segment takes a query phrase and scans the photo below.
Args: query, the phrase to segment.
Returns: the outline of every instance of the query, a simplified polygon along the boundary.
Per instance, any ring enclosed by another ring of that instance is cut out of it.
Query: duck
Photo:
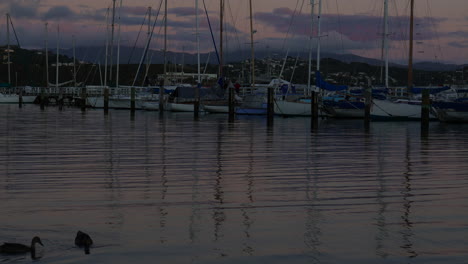
[[[89,247],[93,244],[93,240],[91,238],[88,234],[81,231],[78,231],[75,238],[75,245],[81,248],[82,247],[84,247],[85,253],[85,254],[89,254],[90,252]]]
[[[0,253],[7,254],[17,254],[26,253],[30,252],[33,259],[36,259],[36,243],[41,244],[39,245],[43,246],[41,239],[37,236],[34,236],[32,240],[30,246],[25,245],[17,243],[5,243],[2,245],[0,245]]]

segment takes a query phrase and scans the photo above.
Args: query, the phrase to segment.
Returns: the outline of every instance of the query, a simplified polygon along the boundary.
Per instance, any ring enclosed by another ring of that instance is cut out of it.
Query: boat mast
[[[388,55],[389,45],[389,41],[388,36],[389,38],[388,31],[388,0],[384,0],[384,47],[385,67],[385,88],[389,88],[389,59]]]
[[[76,70],[76,42],[74,34],[72,37],[73,51],[73,74],[74,86],[76,89],[77,85]]]
[[[308,87],[308,92],[310,93],[312,89],[311,88],[311,83],[312,75],[311,77],[312,69],[312,47],[314,19],[314,14],[315,0],[310,0],[311,8],[311,15],[310,28],[309,47],[309,53],[308,72],[308,84],[307,89]]]
[[[223,78],[223,62],[224,64],[223,57],[223,33],[224,27],[223,29],[224,23],[224,0],[220,0],[220,59],[219,72],[220,78]]]
[[[319,0],[319,5],[317,21],[318,25],[317,38],[318,38],[317,47],[317,71],[320,71],[320,67],[321,49],[321,23],[322,5],[322,0]]]
[[[59,40],[60,36],[59,23],[57,26],[57,39],[56,56],[56,89],[60,88],[59,87]]]
[[[252,83],[252,87],[255,87],[255,59],[254,40],[253,19],[252,6],[252,0],[249,0],[250,12],[250,28],[251,46],[251,73]]]
[[[201,84],[201,67],[200,48],[200,44],[199,25],[199,0],[196,0],[196,33],[197,51],[197,77],[198,75],[197,82],[197,87],[199,88]]]
[[[164,70],[164,75],[163,86],[165,83],[165,81],[167,77],[167,13],[168,11],[167,0],[165,0],[165,8],[164,27],[164,67],[163,72]]]
[[[7,32],[7,53],[8,77],[8,82],[11,87],[11,71],[10,50],[10,30],[9,26],[10,26],[9,20],[10,22],[10,17],[9,13],[6,14]]]
[[[414,0],[410,0],[410,23],[409,50],[408,74],[408,85],[407,90],[408,94],[411,93],[411,89],[413,85],[413,44],[414,24]]]
[[[196,0],[195,4],[196,20],[196,30],[197,60],[197,84],[195,88],[195,94],[194,115],[194,119],[198,119],[199,114],[200,94],[201,82],[200,71],[201,73],[200,66],[200,46],[199,25],[199,2],[200,1]]]
[[[108,57],[109,39],[109,19],[110,9],[108,8],[106,16],[106,38],[105,59],[104,76],[104,87],[108,86],[107,85],[107,75]]]
[[[150,5],[148,8],[148,19],[147,40],[149,44],[151,37],[151,19],[152,9]],[[145,72],[142,84],[144,85],[145,81],[147,80],[150,66],[150,56],[146,53],[146,59]],[[145,51],[147,52],[149,51]],[[148,84],[149,86],[149,83]]]
[[[115,14],[116,4],[116,0],[113,0],[112,15],[111,33],[110,50],[110,63],[109,68],[110,66],[109,77],[109,81],[112,82],[113,76],[113,59],[114,41],[115,23]]]
[[[45,26],[45,45],[46,65],[46,87],[49,88],[49,70],[48,53],[48,24],[46,21]]]
[[[116,73],[116,88],[119,88],[119,80],[120,62],[120,51],[121,33],[121,14],[122,4],[122,0],[120,0],[120,3],[118,17],[118,35],[117,46],[118,44],[117,51],[117,63],[116,68],[117,66]]]

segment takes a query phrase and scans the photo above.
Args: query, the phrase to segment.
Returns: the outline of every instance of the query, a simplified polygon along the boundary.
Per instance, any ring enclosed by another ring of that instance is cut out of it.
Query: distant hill
[[[87,47],[76,47],[77,58],[82,61],[97,63],[99,61],[104,64],[105,46],[91,46]],[[357,62],[358,63],[365,63],[374,66],[378,66],[382,65],[382,61],[375,59],[367,58],[351,54],[343,54],[323,53],[320,57],[335,59],[347,63]],[[125,46],[120,47],[120,64],[139,64],[143,53],[143,48],[133,48]],[[432,62],[418,62],[413,65],[415,69],[429,71],[454,71],[463,67],[463,65],[447,64]],[[174,52],[167,52],[167,60],[172,64],[197,64],[197,54]],[[225,63],[235,63],[250,59],[251,53],[247,50],[231,52],[225,53]],[[256,53],[256,59],[264,59],[268,58],[281,59],[285,56],[285,52],[281,51],[263,50],[258,50]],[[164,56],[162,51],[156,50],[150,50],[148,53],[151,59],[151,63],[160,64],[164,64]],[[202,53],[201,56],[201,61],[204,65],[207,61],[211,64],[218,64],[217,58],[215,54]],[[73,49],[66,49],[59,51],[64,55],[71,57],[73,56]],[[391,63],[390,67],[397,67],[406,68],[406,65]],[[305,53],[298,54],[302,59],[307,60],[309,55]],[[116,63],[116,53],[117,49],[115,47],[113,63]],[[290,56],[297,56],[297,53]],[[317,54],[313,54],[314,59]]]

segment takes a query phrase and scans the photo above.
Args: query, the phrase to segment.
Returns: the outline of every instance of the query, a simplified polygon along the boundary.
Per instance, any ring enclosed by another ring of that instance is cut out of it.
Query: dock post
[[[131,90],[131,111],[134,112],[135,112],[135,105],[136,91],[135,87],[132,87]]]
[[[234,122],[235,116],[235,105],[234,94],[234,90],[235,88],[231,81],[228,86],[228,103],[229,113],[228,111],[229,117],[229,122]]]
[[[63,89],[61,86],[59,89],[58,104],[60,112],[62,109],[63,111],[64,102],[64,98]]]
[[[45,88],[43,87],[41,87],[40,94],[40,109],[43,110],[45,109]]]
[[[81,90],[81,110],[83,113],[86,109],[86,103],[87,99],[86,92],[86,87],[82,87]]]
[[[201,83],[197,83],[197,87],[195,89],[194,98],[195,96],[194,109],[194,120],[198,120],[199,119],[200,103],[200,93]]]
[[[372,102],[372,88],[369,86],[365,88],[365,111],[364,120],[366,128],[368,128],[370,123],[371,117],[370,117]]]
[[[159,109],[160,115],[163,115],[164,107],[164,100],[165,102],[164,93],[164,79],[163,79],[160,84],[159,93]]]
[[[273,124],[274,110],[274,87],[268,87],[267,89],[268,93],[267,107],[267,122],[268,126],[274,125]]]
[[[319,106],[318,93],[315,91],[311,91],[311,124],[313,129],[316,129],[318,126],[319,110]]]
[[[431,105],[430,100],[430,94],[428,89],[423,89],[422,91],[422,95],[421,114],[421,132],[423,135],[427,135],[429,127],[429,118]]]
[[[19,108],[22,108],[23,103],[23,99],[22,95],[23,91],[22,88],[20,88],[19,93]]]
[[[109,89],[110,88],[106,87],[104,89],[104,113],[107,114],[108,114],[109,108]]]

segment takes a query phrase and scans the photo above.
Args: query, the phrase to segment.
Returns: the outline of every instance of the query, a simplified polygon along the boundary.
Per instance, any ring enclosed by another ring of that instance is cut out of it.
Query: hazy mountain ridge
[[[105,46],[90,46],[88,47],[76,47],[76,54],[78,60],[93,63],[101,62],[102,65],[106,62],[104,60]],[[358,63],[365,63],[374,66],[378,66],[382,65],[382,61],[377,59],[363,57],[351,54],[344,54],[324,53],[320,56],[323,58],[332,58],[347,63],[357,62]],[[447,64],[427,61],[425,62],[418,62],[413,64],[414,69],[429,71],[455,71],[462,68],[465,65]],[[123,46],[120,49],[120,64],[138,64],[141,60],[144,48],[134,48]],[[172,64],[197,64],[197,54],[167,51],[167,61]],[[245,50],[243,51],[228,52],[224,54],[225,63],[234,63],[250,59],[250,51]],[[257,59],[266,59],[270,58],[278,60],[283,59],[286,53],[282,51],[274,51],[258,50],[255,55]],[[151,59],[151,63],[156,64],[164,64],[164,55],[163,51],[157,50],[149,50],[148,55]],[[216,54],[201,53],[201,63],[204,64],[208,62],[211,64],[218,64],[218,60]],[[65,49],[60,51],[63,55],[73,57],[73,49]],[[406,65],[394,63],[390,63],[390,67],[397,67],[406,68]],[[299,57],[306,61],[309,55],[306,53],[300,53]],[[116,54],[118,48],[114,48],[113,65],[117,60]],[[289,56],[294,57],[299,56],[295,54]],[[313,58],[316,58],[316,54],[313,54]],[[108,63],[111,63],[109,58]]]

